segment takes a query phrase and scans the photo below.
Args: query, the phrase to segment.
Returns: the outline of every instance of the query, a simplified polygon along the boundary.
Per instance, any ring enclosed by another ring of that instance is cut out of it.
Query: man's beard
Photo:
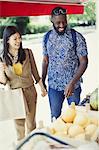
[[[55,27],[53,23],[53,26],[56,32],[60,35],[64,35],[66,27],[67,26],[65,26],[63,31],[61,32],[58,31],[58,28]]]

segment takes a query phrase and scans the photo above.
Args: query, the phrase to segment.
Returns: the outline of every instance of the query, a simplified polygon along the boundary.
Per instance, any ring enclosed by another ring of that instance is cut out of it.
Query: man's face
[[[65,31],[67,24],[67,20],[65,15],[60,15],[56,16],[53,16],[52,18],[52,22],[54,27],[56,31],[59,35],[63,35]]]

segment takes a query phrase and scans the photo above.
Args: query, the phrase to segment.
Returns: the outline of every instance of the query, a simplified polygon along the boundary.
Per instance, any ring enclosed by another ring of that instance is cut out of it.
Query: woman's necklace
[[[18,60],[18,52],[13,54],[9,51],[9,53],[8,54],[13,64],[15,64]]]
[[[12,63],[15,64],[16,63],[18,59],[18,55],[14,56],[13,57]]]

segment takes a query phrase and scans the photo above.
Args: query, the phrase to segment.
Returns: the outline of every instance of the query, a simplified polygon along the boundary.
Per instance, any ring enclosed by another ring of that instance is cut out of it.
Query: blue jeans
[[[48,92],[49,101],[51,113],[51,119],[53,119],[53,117],[57,118],[61,115],[61,111],[63,103],[65,98],[64,91],[58,91],[49,87]],[[76,105],[78,105],[80,101],[81,87],[80,87],[76,89],[75,88],[73,95],[67,98],[67,101],[70,106],[71,102],[75,102]]]

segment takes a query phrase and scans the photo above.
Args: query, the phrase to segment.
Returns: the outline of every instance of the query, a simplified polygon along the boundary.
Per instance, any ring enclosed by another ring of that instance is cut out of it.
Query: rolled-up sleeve
[[[88,55],[87,46],[85,38],[80,34],[78,32],[77,37],[77,45],[76,49],[78,57],[80,56],[84,56]]]

